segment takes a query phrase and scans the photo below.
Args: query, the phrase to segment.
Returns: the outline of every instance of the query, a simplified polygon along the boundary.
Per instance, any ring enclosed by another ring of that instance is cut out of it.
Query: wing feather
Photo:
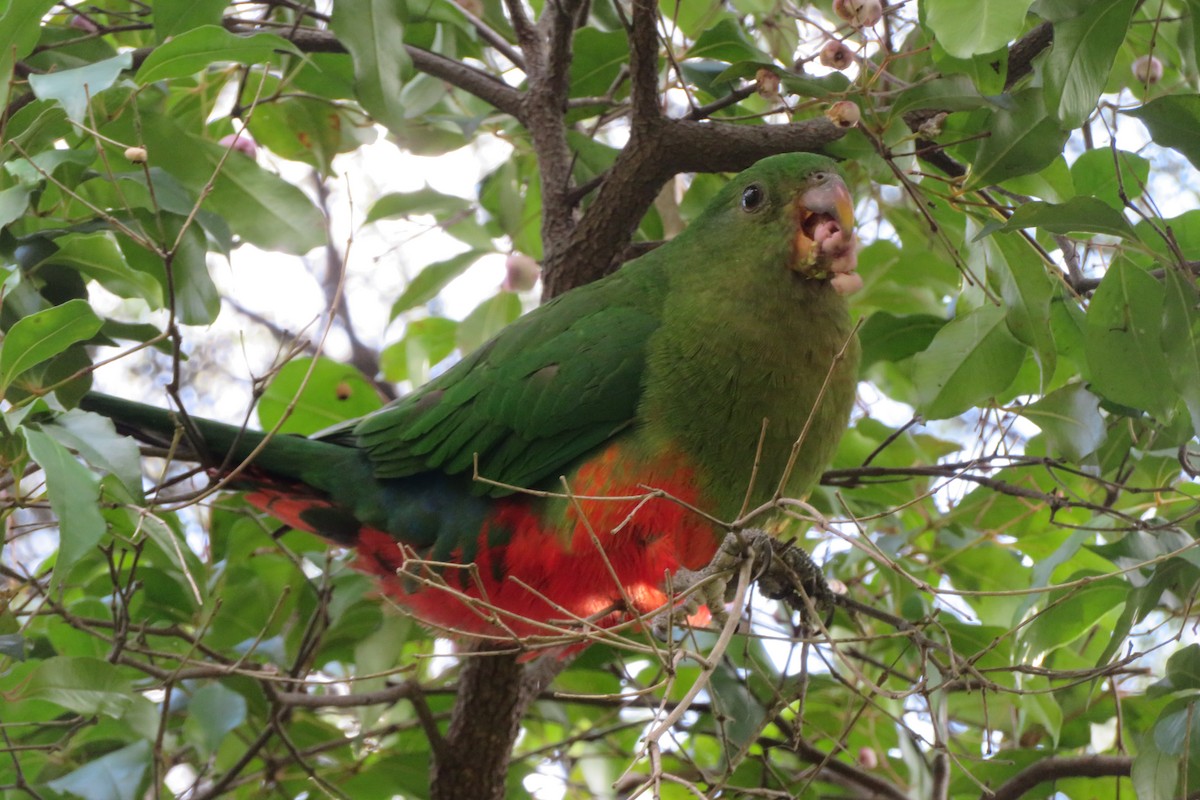
[[[366,451],[378,478],[402,478],[429,471],[457,474],[472,471],[477,457],[482,477],[513,486],[530,487],[561,474],[569,464],[633,423],[641,390],[647,342],[659,326],[662,291],[654,282],[657,271],[642,269],[625,276],[625,269],[608,279],[567,294],[527,315],[423,388],[362,419],[350,430],[341,427],[322,436],[343,443],[348,437]],[[475,493],[500,496],[511,491],[480,482]]]

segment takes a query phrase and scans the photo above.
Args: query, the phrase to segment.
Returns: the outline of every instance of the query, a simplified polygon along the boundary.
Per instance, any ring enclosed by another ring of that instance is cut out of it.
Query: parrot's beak
[[[794,203],[796,230],[794,242],[795,255],[793,269],[807,277],[820,279],[853,274],[856,267],[856,243],[854,231],[854,205],[852,196],[843,181],[835,176],[801,194]],[[856,281],[844,279],[836,282],[835,288],[840,291]]]

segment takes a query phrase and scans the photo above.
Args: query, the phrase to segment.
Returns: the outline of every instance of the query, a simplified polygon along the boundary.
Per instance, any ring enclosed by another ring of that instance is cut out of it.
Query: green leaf
[[[1115,578],[1107,578],[1081,586],[1053,591],[1048,595],[1046,608],[1023,630],[1022,640],[1033,657],[1067,646],[1094,628],[1103,626],[1105,616],[1118,614],[1129,595],[1130,587],[1126,580]]]
[[[970,110],[978,108],[994,108],[998,105],[991,99],[983,97],[970,78],[962,75],[956,75],[938,80],[930,81],[906,90],[899,95],[889,111],[893,117],[898,117],[910,111],[920,109],[932,109],[949,111]]]
[[[132,52],[126,52],[111,58],[81,67],[44,74],[29,75],[29,86],[38,98],[58,101],[63,107],[71,120],[79,124],[85,122],[88,100],[113,85],[122,71],[129,68],[132,63]]]
[[[221,299],[209,273],[206,258],[208,248],[204,232],[193,223],[180,239],[171,263],[175,297],[175,308],[179,321],[188,325],[204,325],[213,323],[220,309]],[[118,233],[117,238],[126,259],[134,269],[154,276],[165,292],[168,284],[164,259],[156,253]],[[158,214],[156,223],[174,242],[185,219],[171,214]]]
[[[165,115],[145,119],[143,133],[151,164],[161,167],[192,191],[198,193],[211,183],[211,190],[202,207],[222,217],[237,234],[258,247],[301,256],[324,243],[324,219],[312,202],[299,188],[263,168],[253,159],[226,157],[227,150],[216,143],[186,132]]]
[[[1013,95],[1015,106],[1011,109],[997,109],[978,128],[992,134],[982,141],[966,181],[966,189],[972,189],[1001,182],[1010,178],[1039,172],[1058,157],[1068,136],[1046,110],[1041,89],[1028,89]]]
[[[1144,410],[1164,419],[1174,405],[1174,398],[1162,389],[1172,382],[1160,335],[1164,313],[1165,292],[1162,285],[1146,272],[1123,259],[1119,259],[1108,269],[1088,308],[1085,348],[1093,389],[1112,402]]]
[[[87,277],[93,279],[119,297],[144,299],[154,309],[161,308],[163,304],[163,289],[153,275],[132,268],[126,261],[111,234],[103,232],[89,234],[70,234],[54,240],[59,250],[49,257],[48,261],[72,267]]]
[[[4,141],[0,142],[0,161],[7,161],[16,150],[12,145],[18,145],[27,153],[35,153],[51,148],[55,140],[64,138],[71,134],[72,128],[61,105],[50,101],[39,101],[35,100],[22,108],[12,116],[7,127]]]
[[[1167,358],[1173,385],[1187,408],[1192,421],[1193,430],[1200,434],[1200,313],[1196,312],[1200,300],[1193,279],[1169,268],[1165,277],[1165,310],[1162,335],[1162,346]]]
[[[280,429],[280,433],[310,434],[344,421],[362,416],[383,406],[378,394],[366,378],[352,366],[321,357],[313,368],[311,375],[305,384],[312,358],[297,358],[283,366],[264,392],[257,408],[260,424],[265,430],[273,429],[294,399],[298,397],[293,411]]]
[[[773,59],[760,49],[748,35],[742,25],[732,16],[724,16],[720,21],[704,30],[683,56],[687,59],[713,59],[732,63],[744,61],[771,63]]]
[[[1106,430],[1104,420],[1099,411],[1100,399],[1079,384],[1073,384],[1061,388],[1020,409],[1020,414],[1038,425],[1048,441],[1050,453],[1078,462],[1095,451],[1104,440]]]
[[[482,302],[464,318],[458,327],[456,343],[459,349],[465,354],[472,352],[518,318],[522,309],[520,299],[515,292],[504,291]]]
[[[221,298],[209,272],[206,258],[208,250],[204,234],[197,226],[193,225],[183,233],[171,264],[175,288],[175,308],[181,322],[190,325],[200,325],[211,324],[218,316],[221,306]],[[169,229],[175,227],[164,222]]]
[[[1021,204],[1000,231],[1011,231],[1034,227],[1038,227],[1051,233],[1062,234],[1082,232],[1104,234],[1126,238],[1137,239],[1132,227],[1118,210],[1094,197],[1079,196],[1060,204],[1036,201]]]
[[[41,34],[41,22],[44,15],[56,4],[56,0],[0,0],[0,86],[5,88],[0,96],[4,97],[6,103],[11,99],[9,86],[15,61],[26,57],[36,46]]]
[[[1186,13],[1181,21],[1181,26],[1178,39],[1179,46],[1183,59],[1185,72],[1190,83],[1194,84],[1196,77],[1200,72],[1200,13],[1200,0],[1185,0]]]
[[[107,529],[106,523],[98,508],[100,489],[99,479],[85,467],[64,447],[44,432],[24,427],[23,432],[30,456],[42,469],[46,476],[46,490],[51,507],[58,519],[60,542],[51,583],[51,591],[55,590],[70,568],[102,539]]]
[[[468,212],[472,207],[471,201],[460,197],[444,194],[428,187],[413,192],[390,193],[380,197],[372,206],[364,222],[369,223],[384,219],[407,218],[414,215],[429,214],[439,219]]]
[[[152,17],[157,40],[160,45],[169,39],[204,25],[220,25],[224,10],[228,7],[228,0],[155,0]]]
[[[216,752],[228,734],[246,721],[247,705],[243,696],[218,683],[211,683],[197,690],[190,698],[187,707],[187,716],[184,722],[184,732],[187,739],[196,745],[202,754],[209,755]]]
[[[1017,374],[1025,355],[1024,349],[1008,332],[1003,309],[988,305],[978,308],[952,321],[936,334],[928,348],[914,357],[913,381],[917,388],[919,408],[927,419],[941,419],[954,416],[993,397],[1008,388]]]
[[[43,424],[40,429],[60,444],[81,455],[90,466],[117,477],[134,498],[142,498],[142,470],[140,452],[136,442],[129,437],[118,434],[112,420],[96,414],[74,409],[57,416],[52,422]]]
[[[1131,200],[1140,197],[1149,178],[1150,162],[1141,156],[1127,151],[1099,148],[1084,152],[1069,168],[1077,194],[1095,197],[1120,211],[1125,205],[1120,196],[1121,190]],[[1117,168],[1118,163],[1120,167],[1119,178]]]
[[[1166,666],[1166,674],[1173,689],[1200,689],[1200,644],[1191,643],[1176,651],[1168,658]]]
[[[944,318],[927,314],[918,314],[898,316],[886,311],[878,311],[870,316],[860,331],[859,337],[862,345],[861,368],[864,369],[879,361],[897,362],[914,355],[926,349],[937,334],[948,323]]]
[[[25,656],[26,641],[25,637],[18,633],[6,633],[0,635],[0,656],[11,658],[17,661],[25,661]]]
[[[629,43],[623,30],[601,31],[591,26],[578,29],[574,36],[574,55],[570,63],[570,91],[572,97],[588,97],[603,96],[614,83],[629,58]]]
[[[1021,695],[1018,702],[1020,708],[1028,715],[1029,719],[1041,725],[1049,735],[1053,744],[1058,744],[1063,724],[1063,711],[1060,700],[1051,691],[1045,691],[1051,688],[1048,680],[1041,675],[1022,682],[1022,689],[1031,693]]]
[[[203,25],[179,34],[169,41],[154,48],[139,69],[135,77],[136,82],[143,86],[156,81],[188,77],[215,63],[257,64],[269,61],[279,52],[303,57],[302,53],[295,45],[279,36],[267,33],[259,33],[248,36],[234,34],[217,25]]]
[[[1033,0],[926,0],[921,6],[924,16],[924,22],[935,38],[950,55],[965,59],[978,54],[991,53],[1005,46],[1022,33],[1026,14]]]
[[[1161,752],[1154,743],[1152,734],[1148,732],[1141,739],[1138,752],[1132,764],[1130,777],[1136,797],[1140,800],[1174,800],[1181,758],[1169,756]]]
[[[722,659],[711,676],[709,687],[715,713],[722,715],[726,721],[722,728],[722,735],[735,751],[750,747],[761,732],[768,712],[740,676],[736,667],[728,660]]]
[[[381,368],[386,378],[394,382],[407,380],[418,386],[429,380],[431,368],[449,356],[455,348],[459,323],[449,319],[438,317],[431,317],[409,323],[403,340],[385,348],[380,358]]]
[[[1200,138],[1196,135],[1200,127],[1200,94],[1168,94],[1159,97],[1138,108],[1123,112],[1142,121],[1147,127],[1154,142],[1161,146],[1175,149],[1187,158],[1195,168],[1200,169]]]
[[[31,189],[21,185],[16,185],[0,192],[0,228],[3,228],[20,219],[24,216],[28,208],[28,203],[31,193]]]
[[[1097,0],[1081,15],[1055,24],[1053,45],[1045,66],[1045,87],[1047,103],[1064,128],[1077,128],[1092,114],[1112,68],[1117,52],[1125,38],[1137,0]]]
[[[479,259],[482,253],[474,249],[446,260],[426,266],[415,276],[392,306],[389,318],[393,320],[402,313],[430,301],[452,280],[462,274]]]
[[[984,239],[984,253],[987,258],[988,280],[999,292],[1007,308],[1006,319],[1009,330],[1017,340],[1031,347],[1040,369],[1042,389],[1048,385],[1055,372],[1058,354],[1050,323],[1050,305],[1056,289],[1038,254],[1022,237],[1006,234],[997,234]]]
[[[118,668],[103,660],[87,657],[56,656],[45,660],[38,664],[21,689],[20,696],[26,699],[36,698],[47,701],[80,714],[101,714],[115,718],[121,718],[131,706],[135,697],[130,682],[122,676]]]
[[[977,54],[967,59],[956,58],[947,53],[939,43],[934,41],[931,46],[931,54],[935,65],[940,73],[948,79],[955,80],[966,79],[978,94],[993,96],[998,102],[1003,103],[1004,85],[1008,67],[1008,49],[1004,47],[990,53]],[[932,87],[945,82],[940,80],[934,80],[923,85]]]
[[[151,745],[149,741],[142,740],[90,761],[83,766],[46,784],[56,791],[87,800],[138,800],[144,793],[144,781],[151,762]]]
[[[0,346],[0,391],[9,386],[15,378],[23,372],[63,352],[72,344],[90,339],[99,331],[103,324],[85,300],[75,299],[19,319],[8,332]]]
[[[354,66],[357,96],[361,105],[374,119],[395,132],[405,129],[408,121],[399,99],[403,90],[405,77],[411,73],[411,61],[403,44],[405,5],[388,0],[340,0],[334,7],[330,24],[339,41],[350,52]]]

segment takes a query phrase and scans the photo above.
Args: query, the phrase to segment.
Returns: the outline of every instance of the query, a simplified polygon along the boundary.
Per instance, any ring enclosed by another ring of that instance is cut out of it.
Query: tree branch
[[[1049,22],[1043,22],[1034,28],[1010,47],[1008,53],[1008,72],[1004,86],[1005,91],[1009,90],[1022,78],[1031,73],[1033,59],[1053,43],[1053,25]]]
[[[679,172],[736,172],[769,155],[799,151],[813,151],[844,136],[845,131],[822,117],[784,125],[743,126],[729,123],[657,118],[647,118],[631,130],[631,139],[603,178],[595,199],[575,228],[564,252],[570,256],[552,261],[548,254],[544,267],[544,297],[548,299],[572,287],[601,278],[619,266],[619,258],[639,223],[666,181]]]
[[[632,7],[632,22],[627,27],[630,49],[630,68],[632,115],[632,124],[635,129],[642,124],[654,124],[660,116],[660,101],[658,87],[658,67],[657,4],[643,0],[635,0]]]
[[[569,91],[569,76],[572,57],[571,44],[581,0],[560,0],[547,4],[535,29],[526,34],[528,38],[524,48],[527,65],[528,88],[523,97],[521,118],[529,133],[538,163],[542,196],[542,234],[545,274],[552,274],[562,259],[575,227],[574,209],[571,199],[571,174],[574,158],[567,141],[567,126],[564,119]]]
[[[762,158],[785,152],[814,151],[843,137],[846,131],[822,116],[790,124],[754,126],[715,121],[699,122],[681,119],[671,121],[667,133],[666,152],[670,158],[670,166],[674,172],[733,172],[743,170]]]
[[[1071,777],[1096,777],[1129,776],[1133,758],[1129,756],[1107,756],[1095,755],[1078,757],[1050,757],[1035,762],[1019,772],[993,792],[983,792],[980,800],[1015,800],[1042,782]]]
[[[431,797],[435,800],[459,800],[464,797],[482,800],[504,800],[510,756],[524,713],[529,704],[568,662],[548,654],[527,667],[517,661],[517,654],[489,652],[480,645],[474,652],[466,653],[461,662],[456,700],[450,724],[432,770]]]
[[[490,104],[500,111],[523,121],[521,117],[521,92],[494,76],[466,64],[408,44],[404,47],[416,69],[446,82]],[[290,41],[305,53],[347,53],[346,49],[333,33],[317,29],[289,28],[271,31]],[[225,27],[235,33],[254,33],[263,31],[263,25],[250,24],[234,19],[227,19]],[[142,48],[134,52],[134,69],[148,55],[152,48]]]

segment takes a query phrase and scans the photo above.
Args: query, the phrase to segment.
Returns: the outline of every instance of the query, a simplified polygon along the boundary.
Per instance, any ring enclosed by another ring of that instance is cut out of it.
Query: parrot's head
[[[801,188],[791,203],[795,229],[793,240],[794,259],[791,268],[804,276],[814,279],[828,279],[840,293],[850,293],[862,287],[862,281],[855,271],[857,264],[857,244],[854,228],[854,201],[840,174],[833,169],[819,168],[808,173]]]
[[[729,224],[729,233],[750,223],[757,231],[752,235],[758,252],[777,264],[782,260],[792,275],[804,281],[827,282],[840,294],[849,294],[861,288],[862,280],[855,272],[857,264],[857,244],[854,228],[854,202],[835,161],[826,157],[809,153],[791,153],[763,159],[734,178],[724,191],[724,197],[713,204],[713,211]],[[714,229],[721,224],[714,218]]]

